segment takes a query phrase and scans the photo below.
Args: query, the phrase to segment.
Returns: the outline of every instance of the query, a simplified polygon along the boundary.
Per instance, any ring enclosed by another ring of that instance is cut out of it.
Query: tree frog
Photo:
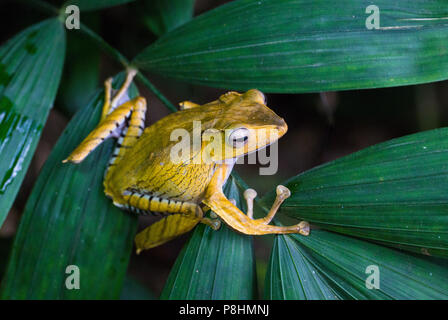
[[[220,227],[221,220],[236,231],[250,235],[297,233],[309,235],[309,224],[304,221],[292,226],[277,226],[269,225],[281,204],[291,194],[285,186],[277,186],[277,196],[272,207],[266,217],[259,219],[253,219],[253,200],[257,193],[251,189],[245,190],[244,195],[248,204],[247,214],[243,213],[235,204],[224,195],[222,188],[230,174],[237,158],[273,143],[287,131],[287,123],[267,107],[263,93],[255,89],[250,90],[244,93],[228,92],[212,102],[202,105],[187,101],[180,103],[181,110],[165,117],[145,129],[146,100],[142,96],[121,103],[137,71],[129,68],[125,82],[112,99],[111,78],[105,81],[105,98],[100,123],[63,162],[79,163],[106,139],[114,137],[118,140],[105,175],[104,184],[105,194],[110,197],[115,205],[125,210],[141,214],[159,213],[163,217],[136,235],[135,241],[137,252],[157,246],[191,230],[199,223],[204,223],[216,230]],[[198,159],[198,155],[207,145],[206,141],[201,142],[198,152],[192,152],[189,157],[177,163],[170,160],[171,149],[176,142],[169,138],[172,131],[180,128],[192,133],[194,121],[200,121],[202,133],[211,131],[222,137],[223,147],[231,148],[231,156],[226,155],[216,156],[210,161]],[[261,140],[253,133],[261,129],[275,129],[279,135],[270,135]],[[203,215],[209,208],[215,213],[209,218]]]

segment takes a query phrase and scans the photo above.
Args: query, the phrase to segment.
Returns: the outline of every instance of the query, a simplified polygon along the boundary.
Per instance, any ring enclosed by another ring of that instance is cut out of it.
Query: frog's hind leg
[[[111,160],[112,164],[117,157],[124,155],[124,149],[131,147],[136,141],[143,131],[146,109],[146,100],[142,97],[138,97],[124,103],[116,107],[116,104],[124,97],[135,73],[133,70],[129,71],[125,82],[111,101],[111,79],[106,80],[105,85],[105,101],[103,107],[102,119],[97,126],[63,162],[71,162],[78,163],[82,161],[98,146],[105,140],[111,137],[119,138],[117,147]]]
[[[188,232],[192,229],[199,223],[204,223],[216,230],[220,228],[220,220],[205,218],[200,206],[195,203],[164,199],[148,193],[143,193],[132,190],[125,190],[122,196],[122,203],[115,203],[117,206],[139,214],[148,214],[158,212],[168,215],[143,230],[136,236],[135,241],[138,253],[143,250],[155,247],[173,239],[176,237]]]
[[[154,223],[136,235],[135,242],[138,255],[143,250],[152,248],[158,246],[192,230],[200,221],[199,218],[182,214],[173,214],[162,219]]]
[[[158,246],[192,230],[198,223],[203,223],[208,225],[212,228],[216,230],[218,229],[220,224],[218,224],[207,218],[200,218],[196,216],[181,214],[172,214],[154,223],[137,234],[135,238],[136,252],[138,254],[143,250],[149,249]]]

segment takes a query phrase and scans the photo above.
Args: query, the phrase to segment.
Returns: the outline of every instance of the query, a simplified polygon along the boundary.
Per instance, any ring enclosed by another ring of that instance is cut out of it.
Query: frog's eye
[[[229,136],[228,139],[229,144],[234,147],[240,147],[244,146],[247,142],[249,138],[249,131],[247,128],[241,127],[243,128],[238,128],[232,131]]]

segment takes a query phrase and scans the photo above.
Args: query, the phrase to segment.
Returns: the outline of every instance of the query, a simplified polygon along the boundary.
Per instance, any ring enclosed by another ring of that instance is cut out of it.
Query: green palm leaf
[[[313,230],[311,235],[307,237],[297,235],[287,236],[297,241],[306,253],[305,256],[309,263],[325,276],[332,288],[342,296],[355,299],[448,299],[448,269],[442,262],[422,256],[404,253],[394,249],[321,230]],[[377,266],[378,288],[372,287],[374,283],[369,276],[373,276],[375,271],[371,271]],[[370,290],[366,283],[367,281],[370,285]]]
[[[5,44],[0,49],[0,226],[1,226],[14,200],[22,182],[40,137],[44,125],[56,95],[62,71],[65,53],[65,35],[63,27],[58,19],[49,19],[26,29]]]
[[[292,195],[282,206],[281,211],[293,217],[306,220],[323,228],[380,242],[427,255],[448,256],[448,183],[448,127],[410,135],[379,144],[315,168],[290,179],[284,183],[291,190]],[[262,202],[268,207],[276,194],[272,192],[263,198]]]
[[[307,254],[291,237],[280,235],[275,238],[271,254],[269,267],[266,275],[265,286],[265,298],[270,299],[301,300],[334,300],[340,298],[320,273],[308,260]]]
[[[340,0],[336,1],[320,0],[237,0],[210,11],[167,34],[148,47],[136,57],[135,62],[138,66],[149,71],[188,82],[222,88],[240,90],[255,88],[268,92],[309,92],[384,87],[436,81],[448,78],[448,53],[446,44],[448,40],[448,25],[446,19],[448,11],[445,0],[405,0],[401,1],[379,0],[373,3],[380,8],[380,30],[367,30],[366,25],[366,8],[373,2],[365,0]]]
[[[195,230],[174,264],[160,299],[229,299],[233,300],[254,299],[256,295],[255,262],[251,237],[235,233],[223,224],[219,230],[215,231],[201,223]],[[242,209],[240,195],[236,185],[231,176],[224,189],[225,193],[229,199],[236,199],[238,207]]]
[[[76,114],[62,135],[43,168],[25,208],[2,285],[0,297],[4,299],[117,299],[120,295],[137,225],[136,217],[118,209],[104,194],[102,181],[107,163],[112,151],[113,142],[108,140],[90,155],[80,164],[63,164],[62,160],[77,146],[98,123],[104,96],[98,92],[88,105]],[[70,265],[78,266],[80,273],[80,290],[68,290],[64,284],[68,275],[65,268]],[[134,87],[131,96],[136,96],[136,91]]]

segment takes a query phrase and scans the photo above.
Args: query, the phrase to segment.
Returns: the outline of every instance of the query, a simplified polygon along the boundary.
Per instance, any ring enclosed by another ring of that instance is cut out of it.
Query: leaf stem
[[[81,31],[95,42],[99,47],[110,55],[121,64],[126,68],[132,67],[138,70],[138,69],[130,65],[129,60],[117,50],[111,46],[105,41],[96,33],[86,25],[81,23]],[[170,111],[175,112],[178,110],[146,77],[139,71],[137,77],[150,91],[154,93],[157,97]]]
[[[140,70],[136,77],[157,96],[157,97],[170,111],[175,112],[179,110],[160,92],[146,77],[145,77],[141,71]]]
[[[99,47],[110,55],[120,63],[126,68],[130,67],[129,66],[129,62],[125,56],[123,55],[117,50],[111,46],[100,37],[100,36],[87,26],[81,22],[80,26],[80,30],[86,35],[92,39]]]

